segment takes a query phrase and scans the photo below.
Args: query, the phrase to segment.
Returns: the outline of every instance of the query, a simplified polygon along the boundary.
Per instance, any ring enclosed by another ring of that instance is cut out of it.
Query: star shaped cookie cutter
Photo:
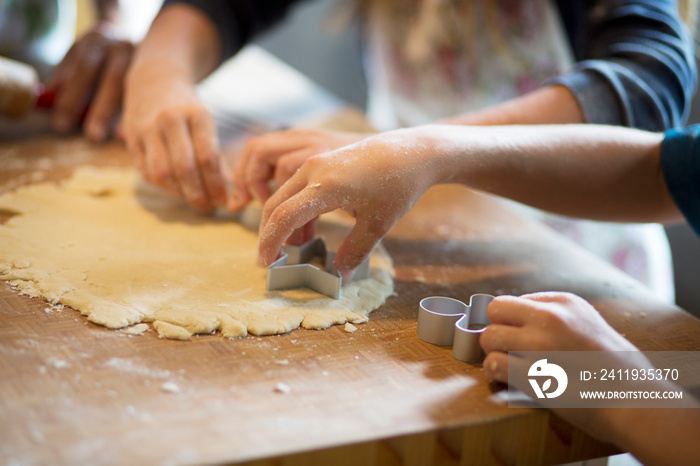
[[[429,343],[442,346],[453,345],[453,357],[463,362],[478,362],[482,360],[484,355],[479,342],[480,335],[490,323],[486,314],[487,307],[495,297],[487,294],[475,294],[471,296],[469,306],[459,300],[447,297],[429,297],[421,299],[417,323],[417,334],[419,338]]]
[[[335,299],[340,299],[342,279],[334,263],[336,253],[328,250],[325,241],[321,238],[317,238],[299,246],[283,245],[284,254],[268,267],[266,289],[270,291],[306,287]],[[366,259],[357,269],[351,281],[360,280],[369,277],[369,259]],[[324,271],[308,262],[313,259],[319,257],[324,265]]]

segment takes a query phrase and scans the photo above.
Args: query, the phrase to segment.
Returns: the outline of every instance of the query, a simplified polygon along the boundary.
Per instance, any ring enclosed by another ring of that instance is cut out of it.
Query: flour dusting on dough
[[[266,292],[265,287],[266,269],[256,266],[257,234],[230,220],[204,217],[183,206],[181,202],[152,187],[139,183],[137,173],[131,170],[82,167],[62,186],[46,183],[31,185],[0,196],[0,208],[17,213],[0,226],[0,277],[27,295],[44,298],[50,303],[70,306],[85,315],[90,321],[115,329],[133,326],[142,322],[151,323],[160,337],[187,340],[194,334],[220,333],[228,338],[285,333],[298,328],[321,329],[338,324],[366,322],[370,312],[380,306],[394,292],[391,259],[380,248],[373,254],[370,278],[344,285],[341,300],[334,300],[307,289]]]

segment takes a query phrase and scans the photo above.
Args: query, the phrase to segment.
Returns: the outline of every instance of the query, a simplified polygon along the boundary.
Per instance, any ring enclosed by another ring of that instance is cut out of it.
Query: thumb
[[[374,248],[389,229],[391,225],[377,224],[370,224],[368,221],[358,220],[355,226],[345,239],[339,248],[335,258],[336,266],[341,275],[343,282],[349,282],[352,278],[357,267],[367,258]]]

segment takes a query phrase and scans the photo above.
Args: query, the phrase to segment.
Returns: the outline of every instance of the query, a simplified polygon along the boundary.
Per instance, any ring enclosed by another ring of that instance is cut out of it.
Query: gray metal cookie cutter
[[[437,345],[453,345],[453,355],[456,359],[466,362],[477,362],[483,359],[483,353],[479,341],[480,335],[490,323],[486,314],[487,307],[495,296],[484,294],[475,294],[471,296],[469,306],[456,299],[445,297],[428,297],[421,300],[418,316],[417,327],[417,334],[419,338],[429,343]]]
[[[335,299],[340,299],[342,279],[334,263],[336,253],[328,250],[324,240],[319,237],[300,246],[283,245],[284,254],[268,267],[266,289],[270,291],[306,287]],[[357,269],[351,281],[363,279],[369,277],[369,259],[366,259]],[[324,271],[309,263],[314,257],[319,257],[324,265]]]

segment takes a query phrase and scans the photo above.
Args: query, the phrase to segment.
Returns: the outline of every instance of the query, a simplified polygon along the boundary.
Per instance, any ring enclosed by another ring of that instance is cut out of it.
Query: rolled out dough
[[[0,228],[0,277],[28,295],[67,305],[87,316],[90,321],[115,329],[150,321],[161,337],[186,340],[193,334],[205,334],[217,331],[229,338],[285,333],[297,328],[323,329],[335,324],[365,322],[371,311],[380,306],[393,291],[391,260],[380,248],[373,254],[370,278],[343,285],[341,300],[335,300],[306,289],[269,292],[265,290],[266,269],[256,265],[258,234],[231,220],[203,217],[183,207],[181,203],[158,190],[142,184],[133,170],[80,167],[69,181],[60,186],[48,183],[30,185],[0,196],[0,210],[12,216]]]

